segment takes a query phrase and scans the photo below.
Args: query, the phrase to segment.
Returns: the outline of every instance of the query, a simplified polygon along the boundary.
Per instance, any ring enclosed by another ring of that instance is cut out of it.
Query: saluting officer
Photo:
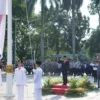
[[[64,55],[64,60],[62,64],[62,69],[63,81],[63,85],[67,85],[68,80],[67,79],[69,68],[69,61],[67,61],[67,57],[65,56]]]
[[[21,66],[23,66],[23,62],[21,61],[19,61],[18,64],[18,68],[15,69],[14,80],[13,79],[14,83],[16,81],[17,92],[18,96],[18,100],[24,100],[24,87],[26,84],[26,74],[25,73],[26,71],[24,67]]]
[[[35,68],[37,69],[33,69],[33,73],[34,77],[33,75],[34,88],[35,100],[42,100],[42,74],[43,72],[41,68],[40,69],[41,63],[40,61],[36,61]]]

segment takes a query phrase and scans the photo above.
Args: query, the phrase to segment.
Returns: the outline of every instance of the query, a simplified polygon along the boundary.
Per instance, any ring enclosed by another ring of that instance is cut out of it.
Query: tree
[[[41,30],[40,34],[41,38],[41,61],[44,61],[44,15],[45,11],[44,11],[46,7],[46,0],[41,0]],[[29,12],[30,16],[33,10],[33,6],[37,0],[33,1],[35,0],[30,0],[28,1],[27,2],[27,11]],[[49,0],[50,3],[53,8],[53,4],[52,0]],[[57,3],[57,0],[54,1]],[[59,1],[60,1],[61,0],[59,0]]]
[[[91,2],[88,7],[89,9],[90,14],[93,15],[98,14],[99,18],[99,27],[100,25],[100,3],[97,5],[96,6],[96,1],[95,0],[91,0]]]
[[[100,0],[95,0],[96,5],[98,5],[100,2]]]
[[[63,8],[67,10],[68,11],[72,10],[72,39],[73,37],[72,42],[73,56],[74,59],[75,57],[75,17],[74,19],[75,14],[75,10],[78,11],[81,6],[83,2],[83,0],[63,0]]]
[[[92,35],[91,36],[87,41],[86,46],[89,53],[90,57],[94,55],[95,55],[95,54],[100,52],[100,41],[99,43],[100,39],[100,29],[95,29],[97,30],[92,31]]]
[[[43,47],[41,44],[42,43],[40,39],[41,27],[43,27],[43,37],[42,38],[44,42],[44,56],[63,53],[71,53],[72,51],[72,30],[72,17],[70,14],[71,8],[67,11],[63,10],[63,7],[61,2],[59,1],[61,0],[55,0],[55,5],[57,6],[52,6],[54,5],[53,0],[48,0],[52,3],[51,4],[49,8],[46,5],[46,1],[43,6],[43,17],[42,14],[36,14],[32,13],[32,15],[27,17],[29,17],[29,27],[27,27],[26,8],[25,0],[13,0],[13,16],[16,17],[21,17],[20,20],[19,22],[18,20],[17,31],[17,37],[16,35],[17,43],[17,50],[16,48],[17,53],[17,57],[23,59],[32,59],[30,58],[31,54],[30,50],[29,35],[31,39],[31,41],[32,51],[36,50],[36,55],[37,59],[40,59],[41,50],[41,46]],[[75,29],[76,37],[75,35],[76,41],[76,53],[80,52],[81,49],[82,37],[83,39],[87,30],[87,27],[89,27],[88,21],[89,19],[81,14],[82,13],[79,13],[78,9],[75,9],[75,14],[74,18],[75,22]],[[48,50],[50,52],[45,52]],[[44,21],[41,19],[45,19]],[[17,11],[17,13],[14,12]],[[21,3],[18,2],[20,1]],[[6,47],[5,50],[6,52]],[[43,23],[43,26],[42,25]],[[13,26],[14,28],[14,25]],[[14,30],[13,31],[14,33]]]
[[[44,30],[45,36],[44,34],[45,46],[46,44],[46,38],[47,38],[46,34],[48,34],[49,42],[49,49],[50,47],[52,51],[57,54],[62,53],[66,53],[66,52],[70,53],[72,52],[71,47],[72,49],[72,38],[71,23],[71,16],[65,11],[61,8],[57,9],[59,10],[53,9],[52,8],[52,12],[49,10],[45,11],[45,17]],[[81,48],[80,44],[82,43],[82,39],[84,38],[86,33],[88,33],[89,25],[89,18],[85,16],[81,16],[83,15],[80,13],[76,14],[75,15],[75,19],[76,25],[75,23],[76,37],[75,35],[76,41],[76,53],[79,53],[81,49]],[[37,25],[36,27],[40,26],[41,25]],[[35,19],[37,18],[32,18]],[[37,22],[32,22],[35,23]],[[37,23],[39,23],[38,21]]]

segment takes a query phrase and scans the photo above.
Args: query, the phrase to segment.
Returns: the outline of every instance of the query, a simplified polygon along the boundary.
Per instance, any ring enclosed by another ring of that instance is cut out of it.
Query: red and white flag
[[[6,29],[5,26],[6,26],[6,0],[0,0],[0,56],[2,56],[3,53],[3,48],[4,48],[4,40],[5,40],[5,30]],[[1,57],[0,57],[1,58]]]

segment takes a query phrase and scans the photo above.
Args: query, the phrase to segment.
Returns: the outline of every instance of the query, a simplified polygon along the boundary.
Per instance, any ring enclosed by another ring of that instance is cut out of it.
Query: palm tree
[[[41,39],[41,61],[44,61],[44,15],[45,11],[44,11],[47,6],[47,0],[41,0],[41,31],[40,35]],[[27,8],[28,16],[31,17],[35,3],[39,0],[28,0],[27,3]],[[48,1],[50,4],[50,8],[53,7],[53,3],[55,2],[55,5],[58,6],[58,2],[59,4],[61,0],[48,0]],[[19,0],[22,2],[26,2],[26,0]]]
[[[46,5],[46,1],[48,0],[41,0],[41,61],[44,61],[44,15],[45,11],[44,11],[47,6]],[[53,0],[49,0],[50,5],[50,9],[51,8],[55,7],[53,5],[53,1],[55,2],[56,8],[60,5],[58,4],[61,3],[61,0]]]
[[[75,11],[78,11],[81,6],[83,2],[83,0],[63,0],[63,8],[67,10],[68,11],[72,10],[72,47],[73,51],[72,49],[73,53],[73,60],[75,57],[75,51],[76,53],[75,46]]]

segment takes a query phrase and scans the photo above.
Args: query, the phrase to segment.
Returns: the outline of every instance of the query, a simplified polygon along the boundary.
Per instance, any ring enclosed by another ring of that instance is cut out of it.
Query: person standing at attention
[[[2,84],[2,77],[1,73],[2,71],[1,66],[0,69],[0,87]]]
[[[33,78],[34,86],[34,90],[35,100],[42,100],[42,74],[43,72],[41,68],[40,69],[41,63],[40,61],[36,61],[35,65],[35,69],[33,69],[33,76],[34,74]]]
[[[63,85],[67,85],[68,80],[67,79],[69,67],[69,61],[67,61],[67,57],[65,55],[64,57],[64,61],[62,63],[62,71],[63,81]]]
[[[17,90],[18,100],[24,100],[24,87],[26,84],[26,72],[25,74],[26,70],[23,66],[22,68],[23,64],[23,63],[24,62],[20,61],[18,63],[18,68],[15,69],[14,80],[12,81],[17,83],[16,84]]]

